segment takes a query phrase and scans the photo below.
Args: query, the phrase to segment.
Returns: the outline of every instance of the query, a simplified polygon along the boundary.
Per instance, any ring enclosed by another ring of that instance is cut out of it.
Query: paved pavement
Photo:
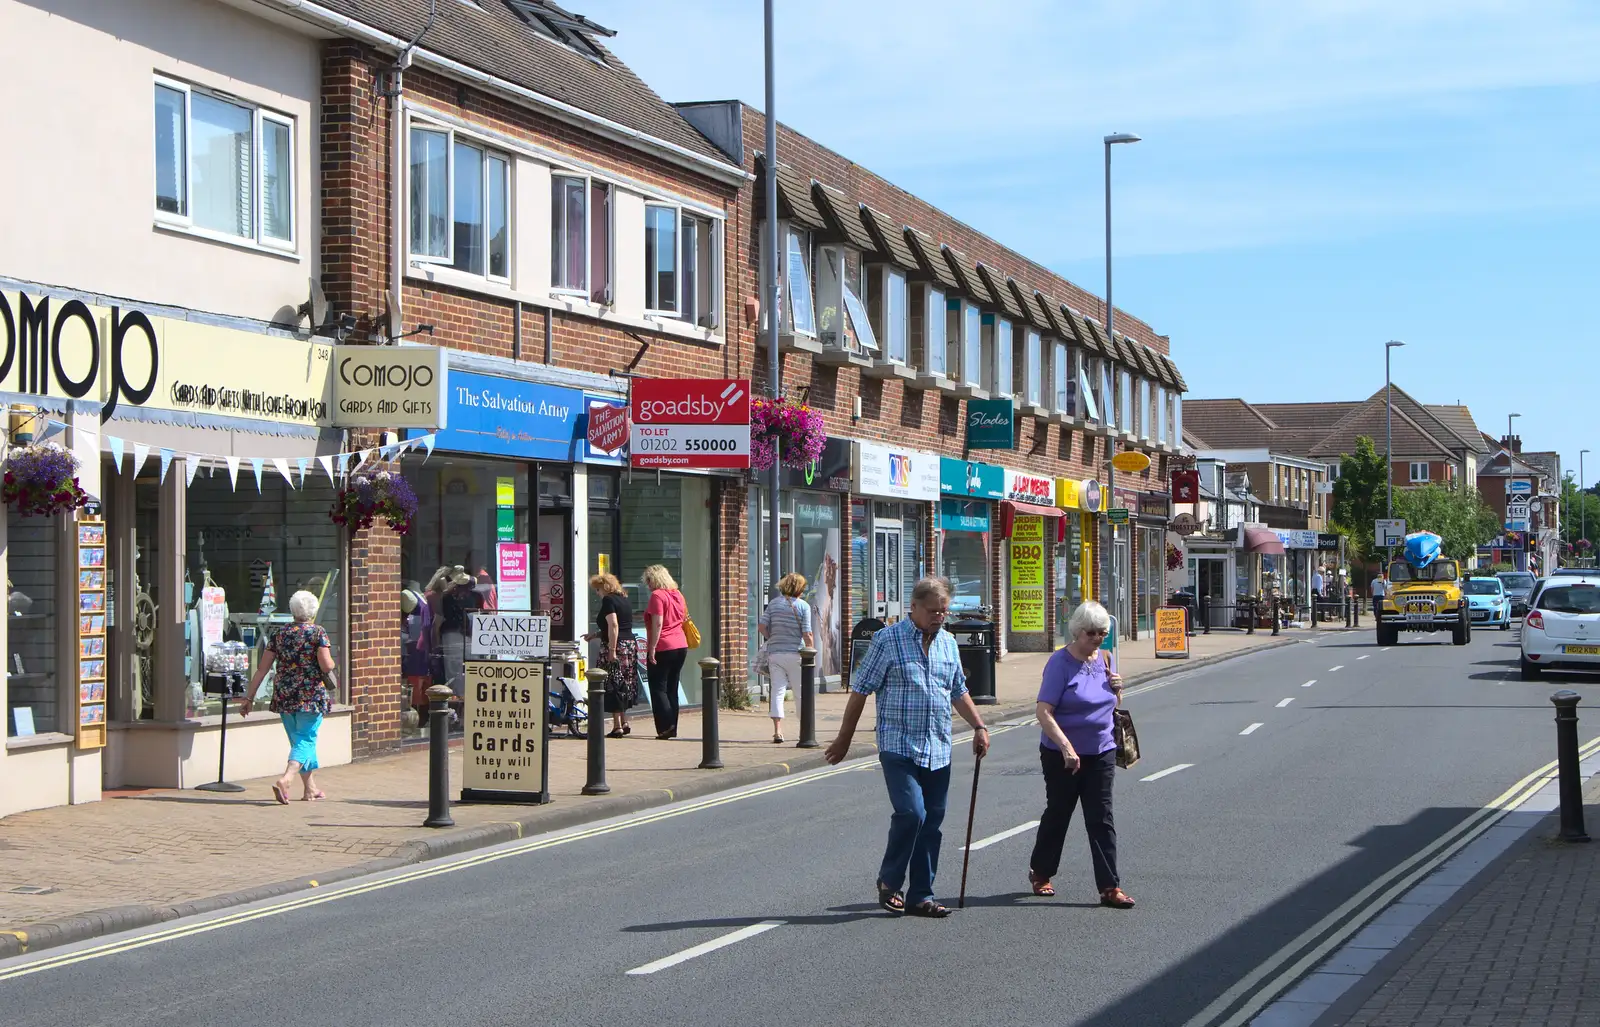
[[[328,800],[278,807],[269,791],[270,777],[248,782],[241,796],[170,790],[134,792],[93,804],[28,812],[0,820],[0,956],[56,945],[335,881],[823,766],[820,749],[795,749],[798,726],[792,703],[785,727],[790,744],[774,745],[764,703],[753,711],[720,713],[722,771],[699,770],[702,750],[699,711],[684,711],[676,741],[656,741],[647,715],[637,719],[633,736],[607,742],[609,796],[585,797],[586,742],[557,736],[550,745],[550,804],[541,807],[456,804],[454,829],[426,830],[427,761],[425,748],[318,772]],[[1193,638],[1191,661],[1156,660],[1150,640],[1125,644],[1121,658],[1124,675],[1135,681],[1312,635],[1297,631],[1282,637],[1219,632]],[[1031,708],[1045,654],[1014,654],[1002,662],[997,684],[998,702],[989,715]],[[836,692],[819,696],[816,733],[824,745],[836,733],[845,697]],[[871,703],[856,736],[859,753],[872,751]],[[452,779],[460,788],[460,744],[452,752]]]
[[[506,845],[257,905],[0,963],[0,1004],[16,1024],[280,1023],[295,1018],[356,1025],[434,1021],[695,1024],[800,1023],[917,1025],[1056,1022],[1097,1027],[1216,1027],[1296,983],[1291,961],[1333,935],[1322,925],[1370,920],[1389,900],[1375,889],[1482,821],[1483,809],[1551,756],[1550,687],[1512,680],[1504,647],[1481,639],[1468,648],[1408,643],[1383,651],[1358,634],[1273,650],[1138,686],[1129,697],[1147,753],[1142,765],[1117,777],[1117,819],[1124,884],[1141,902],[1131,913],[1095,906],[1083,833],[1074,824],[1054,901],[1029,897],[1022,879],[1040,802],[1036,733],[1024,724],[999,734],[983,770],[966,909],[943,923],[886,917],[872,905],[871,885],[888,811],[872,760]],[[956,892],[973,760],[958,747],[939,894]]]

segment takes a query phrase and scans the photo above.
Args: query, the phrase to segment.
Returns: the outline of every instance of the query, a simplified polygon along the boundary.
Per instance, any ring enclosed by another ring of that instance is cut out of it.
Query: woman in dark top
[[[584,636],[585,641],[598,639],[600,643],[599,667],[607,672],[605,710],[613,719],[613,728],[607,737],[618,738],[631,733],[626,711],[638,702],[638,657],[637,640],[633,634],[631,605],[619,581],[613,574],[595,574],[590,580],[590,588],[601,597],[597,615],[597,631]]]
[[[442,651],[446,680],[454,695],[452,705],[459,710],[464,700],[464,667],[467,651],[467,639],[470,628],[470,615],[483,610],[484,596],[474,588],[477,581],[458,564],[452,569],[448,590],[444,592],[441,602],[441,617],[437,622],[438,648]]]

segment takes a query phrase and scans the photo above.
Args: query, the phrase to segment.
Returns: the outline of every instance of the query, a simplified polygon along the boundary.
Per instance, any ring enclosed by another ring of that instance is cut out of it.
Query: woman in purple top
[[[1040,755],[1046,787],[1047,807],[1042,816],[1030,862],[1029,879],[1034,895],[1054,896],[1051,880],[1058,870],[1064,841],[1074,809],[1081,800],[1101,905],[1124,909],[1134,907],[1134,900],[1121,889],[1116,867],[1116,839],[1112,815],[1112,785],[1117,761],[1112,719],[1123,684],[1120,675],[1110,671],[1100,645],[1110,628],[1110,616],[1100,604],[1089,600],[1076,609],[1068,624],[1069,645],[1053,654],[1046,665],[1035,711],[1042,728]]]

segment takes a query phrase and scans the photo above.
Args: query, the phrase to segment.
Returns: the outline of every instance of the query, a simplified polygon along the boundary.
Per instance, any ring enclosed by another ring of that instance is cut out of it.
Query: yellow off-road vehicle
[[[1471,639],[1470,611],[1459,583],[1460,570],[1457,560],[1438,557],[1436,547],[1430,560],[1424,547],[1413,547],[1408,537],[1405,559],[1393,561],[1389,567],[1389,590],[1382,603],[1376,627],[1377,643],[1381,646],[1396,645],[1401,631],[1450,631],[1454,645],[1467,645]]]

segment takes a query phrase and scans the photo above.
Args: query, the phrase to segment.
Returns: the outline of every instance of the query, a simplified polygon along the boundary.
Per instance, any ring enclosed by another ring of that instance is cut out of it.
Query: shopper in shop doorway
[[[483,610],[484,597],[476,588],[476,581],[460,564],[452,568],[448,590],[444,593],[441,604],[441,617],[438,623],[439,647],[442,652],[446,682],[453,694],[452,706],[458,715],[464,701],[464,673],[472,615]]]
[[[784,715],[784,698],[786,690],[793,690],[798,700],[801,682],[800,647],[814,648],[811,607],[800,596],[805,592],[807,578],[797,573],[789,573],[779,581],[779,595],[773,598],[761,615],[758,626],[766,652],[770,690],[770,716],[773,722],[774,744],[783,744],[782,722]]]
[[[631,605],[619,580],[609,572],[592,576],[589,583],[592,590],[601,597],[596,619],[597,631],[585,634],[584,641],[599,640],[600,646],[597,666],[606,671],[604,711],[612,716],[612,728],[607,737],[620,738],[632,733],[626,712],[638,702],[638,645],[634,632]]]
[[[275,669],[273,693],[269,708],[279,714],[291,745],[285,773],[270,786],[279,804],[289,804],[289,790],[298,774],[303,786],[302,800],[311,801],[326,798],[313,777],[318,766],[317,739],[323,718],[330,708],[329,682],[334,681],[330,639],[326,630],[315,622],[319,606],[318,597],[307,591],[297,591],[289,598],[289,609],[295,622],[278,629],[266,648],[268,658],[261,660],[241,702],[241,715],[249,715],[268,669]]]
[[[675,580],[664,566],[652,565],[643,572],[643,582],[650,591],[645,613],[647,670],[652,709],[659,740],[676,738],[678,726],[680,677],[689,650],[684,626],[688,620],[686,604]]]
[[[427,688],[432,684],[430,670],[430,657],[433,639],[433,609],[414,588],[402,589],[400,600],[401,614],[402,674],[408,686],[410,705],[420,718],[426,717],[428,706]]]

